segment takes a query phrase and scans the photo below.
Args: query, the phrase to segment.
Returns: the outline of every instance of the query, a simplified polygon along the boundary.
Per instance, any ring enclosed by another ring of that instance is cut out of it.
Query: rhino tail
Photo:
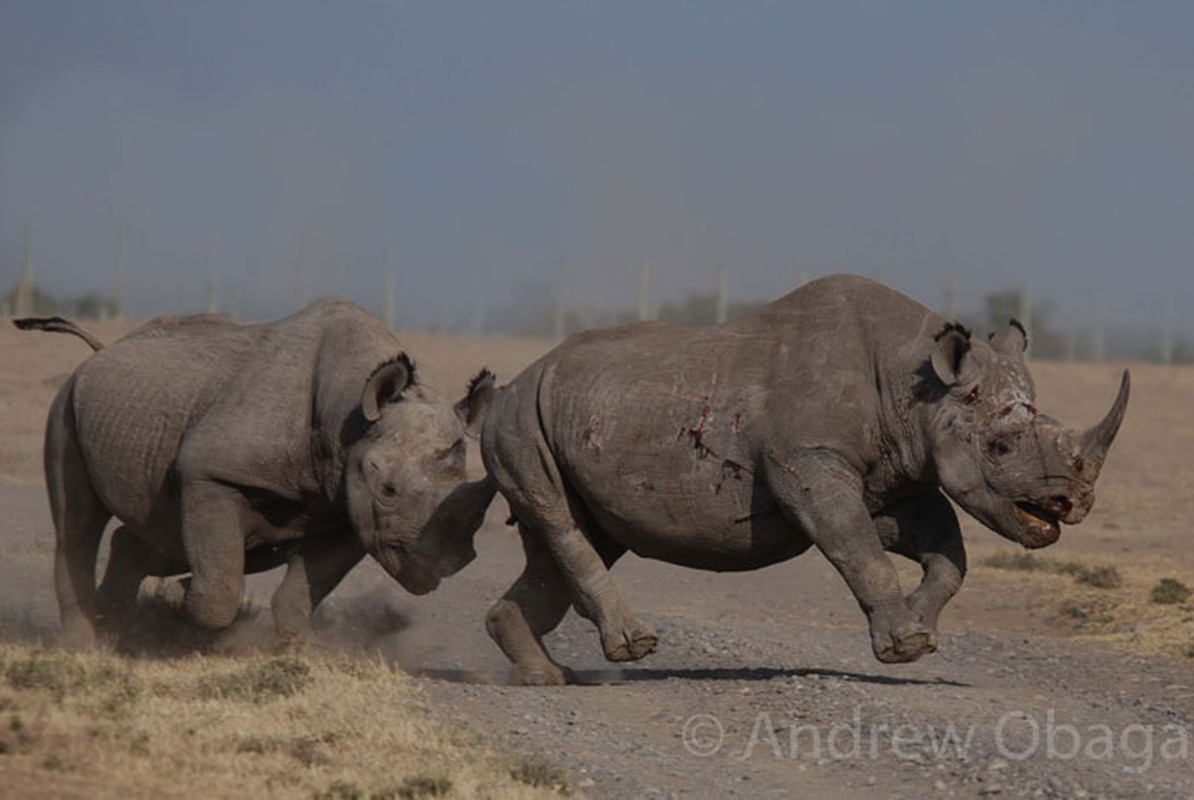
[[[20,330],[37,330],[72,334],[82,339],[95,351],[99,351],[104,347],[103,343],[71,321],[59,316],[49,317],[27,317],[13,320],[13,324]]]

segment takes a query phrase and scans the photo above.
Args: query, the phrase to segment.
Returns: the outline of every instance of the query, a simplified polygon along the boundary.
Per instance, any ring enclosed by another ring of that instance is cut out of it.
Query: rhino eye
[[[462,454],[465,446],[463,437],[455,442],[448,448],[441,450],[436,453],[437,460],[442,460]]]
[[[1009,443],[1002,439],[994,439],[988,443],[988,450],[991,455],[996,456],[1004,456],[1011,452],[1011,447]]]
[[[968,404],[973,404],[980,398],[980,387],[975,385],[965,397],[965,402]]]
[[[397,494],[397,490],[395,485],[391,483],[385,483],[382,488],[383,494],[389,497],[391,497]]]

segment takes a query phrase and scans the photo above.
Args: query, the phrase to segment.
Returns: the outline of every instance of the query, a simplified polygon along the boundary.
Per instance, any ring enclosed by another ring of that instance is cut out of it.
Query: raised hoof
[[[181,610],[185,601],[186,588],[178,579],[168,579],[155,576],[148,576],[142,580],[138,588],[136,600],[137,605],[144,606],[163,605],[177,612]]]
[[[631,630],[622,632],[620,640],[614,642],[612,646],[603,646],[605,657],[612,662],[626,662],[640,659],[656,650],[659,636],[649,628],[638,627]]]
[[[933,631],[916,625],[916,629],[898,633],[890,642],[876,643],[874,653],[877,659],[883,663],[907,663],[915,661],[923,656],[935,652],[936,648],[935,636]]]
[[[554,666],[546,668],[529,668],[516,666],[511,669],[510,683],[514,685],[529,686],[561,686],[576,683],[575,676],[569,668]]]

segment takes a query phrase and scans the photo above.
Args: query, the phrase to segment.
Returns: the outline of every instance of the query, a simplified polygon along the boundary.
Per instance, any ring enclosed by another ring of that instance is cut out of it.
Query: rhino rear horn
[[[1119,429],[1124,417],[1130,393],[1130,372],[1124,370],[1118,394],[1111,408],[1100,422],[1084,432],[1082,437],[1081,450],[1084,458],[1098,466],[1102,464],[1107,452]]]

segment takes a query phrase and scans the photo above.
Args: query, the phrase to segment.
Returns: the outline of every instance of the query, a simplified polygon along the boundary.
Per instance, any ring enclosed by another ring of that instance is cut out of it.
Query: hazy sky
[[[393,248],[401,321],[414,325],[470,318],[478,304],[507,304],[526,281],[557,281],[569,303],[601,307],[632,307],[639,261],[650,260],[656,303],[712,287],[717,264],[727,265],[734,297],[773,298],[791,289],[799,275],[846,271],[872,275],[937,306],[947,277],[956,275],[963,304],[975,305],[983,292],[1021,283],[1056,302],[1067,318],[1097,317],[1111,323],[1155,320],[1169,312],[1189,331],[1194,273],[1194,2],[625,2],[215,2],[0,0],[0,284],[7,288],[18,272],[22,226],[32,220],[38,281],[52,291],[112,290],[118,231],[126,230],[133,311],[200,309],[208,267],[225,288],[243,286],[256,313],[284,312],[303,294],[340,294],[379,309],[387,247]]]

